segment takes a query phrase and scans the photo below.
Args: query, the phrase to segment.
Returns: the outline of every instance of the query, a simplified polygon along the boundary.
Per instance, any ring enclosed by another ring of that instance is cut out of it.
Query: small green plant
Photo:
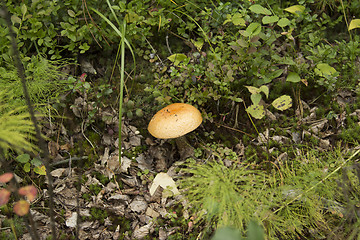
[[[60,69],[66,63],[61,61],[50,61],[39,55],[30,57],[25,57],[22,59],[24,64],[25,74],[27,76],[27,86],[31,100],[36,108],[41,111],[47,110],[47,108],[52,108],[48,105],[55,99],[65,90],[65,87],[68,83]],[[25,101],[23,95],[21,82],[16,69],[13,65],[8,64],[6,67],[0,67],[0,87],[3,89],[7,89],[12,94],[10,103],[16,106],[25,106]]]
[[[13,103],[16,101],[16,96],[10,89],[9,91],[2,89],[4,90],[0,90],[0,148],[5,154],[10,149],[20,152],[24,150],[31,151],[36,149],[35,145],[31,142],[34,138],[35,133],[33,125],[30,119],[30,114],[26,112],[26,108],[22,106],[17,106]]]
[[[23,164],[23,170],[28,173],[32,168],[34,172],[40,175],[46,175],[45,168],[45,167],[42,162],[42,161],[35,157],[36,158],[31,159],[30,155],[26,153],[24,154],[22,154],[16,157],[16,161],[22,164]]]
[[[322,233],[316,232],[321,235],[325,234],[327,230],[332,228],[333,221],[327,222],[328,214],[332,217],[341,216],[340,197],[336,182],[340,175],[339,170],[349,163],[360,150],[356,152],[344,162],[342,158],[342,153],[337,150],[324,156],[319,155],[311,151],[287,161],[279,163],[278,167],[271,169],[268,173],[261,168],[271,163],[266,161],[260,165],[246,161],[235,160],[232,154],[226,154],[221,157],[222,148],[212,148],[215,159],[202,164],[192,161],[186,164],[188,168],[181,170],[185,173],[191,174],[182,179],[180,185],[191,205],[198,222],[204,222],[211,228],[217,228],[225,226],[234,227],[244,234],[251,220],[258,221],[263,227],[267,237],[272,240],[279,236],[290,240],[307,232],[317,229],[325,229]],[[230,167],[226,167],[223,162],[225,158],[234,162]]]

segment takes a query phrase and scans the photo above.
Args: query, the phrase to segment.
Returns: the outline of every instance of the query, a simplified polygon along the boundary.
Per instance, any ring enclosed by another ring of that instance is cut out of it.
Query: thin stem
[[[123,99],[124,79],[124,74],[125,68],[124,70],[125,56],[125,36],[126,26],[126,22],[124,19],[123,24],[121,40],[121,63],[120,82],[120,90],[119,109],[119,163],[121,166],[121,154],[122,138],[121,134],[122,130],[122,109]]]
[[[345,11],[345,8],[342,0],[340,0],[344,16],[345,22],[347,27],[348,33],[349,31],[350,41],[352,41],[352,37],[351,33],[349,29],[349,25],[347,19]]]

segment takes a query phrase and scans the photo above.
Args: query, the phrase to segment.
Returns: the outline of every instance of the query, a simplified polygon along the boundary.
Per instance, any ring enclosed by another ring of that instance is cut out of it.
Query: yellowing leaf
[[[356,28],[360,28],[360,19],[353,19],[350,23],[348,29],[349,31]]]
[[[297,15],[295,16],[299,16],[299,13],[301,13],[305,10],[305,6],[299,5],[295,5],[290,7],[289,7],[285,9],[284,10],[291,13]]]
[[[260,93],[260,89],[252,86],[245,86],[249,91],[251,94],[255,94]]]
[[[187,56],[183,54],[174,54],[168,57],[168,59],[172,62],[173,62],[175,66],[177,66],[182,62],[187,62],[188,60]]]
[[[240,13],[235,13],[232,17],[232,19],[231,20],[234,25],[238,25],[245,26],[245,21]]]
[[[292,105],[292,100],[290,96],[286,95],[283,95],[273,101],[272,103],[273,107],[281,111],[289,109]]]
[[[191,40],[191,41],[197,49],[199,52],[200,52],[204,44],[204,43],[203,39],[200,39],[196,41],[192,39]]]
[[[46,169],[44,165],[37,167],[34,168],[34,172],[40,175],[46,175]]]
[[[325,63],[319,63],[314,70],[316,74],[323,77],[327,77],[332,75],[336,73],[337,72],[336,69]]]
[[[263,105],[252,105],[245,109],[251,116],[257,119],[260,119],[264,117],[265,116],[265,112],[264,107]]]

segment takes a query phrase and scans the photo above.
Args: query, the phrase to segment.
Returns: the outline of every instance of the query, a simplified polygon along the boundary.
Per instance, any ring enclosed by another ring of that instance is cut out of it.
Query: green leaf
[[[15,23],[19,23],[19,25],[22,21],[18,16],[14,15],[12,15],[11,18],[12,23],[14,24]]]
[[[290,96],[286,95],[283,95],[273,101],[272,103],[273,107],[281,111],[288,109],[292,106],[292,100]]]
[[[290,20],[286,18],[281,18],[277,23],[278,26],[283,27],[288,26],[290,24]]]
[[[264,117],[265,115],[264,106],[262,105],[252,105],[247,108],[246,109],[247,112],[253,117],[257,119],[260,119]]]
[[[258,105],[261,99],[262,98],[260,93],[256,93],[258,94],[253,94],[250,96],[251,100],[254,105]]]
[[[297,73],[293,72],[289,72],[288,77],[287,75],[286,81],[291,82],[292,82],[296,83],[301,81],[301,78],[300,77]]]
[[[269,92],[269,88],[266,86],[264,85],[260,87],[259,90],[263,92],[265,94],[266,98],[268,98]]]
[[[264,24],[268,24],[277,22],[279,19],[279,17],[277,16],[264,16],[262,19],[262,23]]]
[[[196,41],[192,39],[191,40],[191,41],[197,49],[199,52],[200,52],[204,44],[204,40],[200,38],[201,39],[199,39]]]
[[[249,91],[251,94],[255,94],[260,93],[260,89],[252,86],[245,86]]]
[[[27,163],[30,159],[30,155],[25,153],[26,154],[22,154],[16,157],[16,160],[21,163]]]
[[[316,74],[323,77],[327,77],[332,75],[336,73],[337,72],[336,69],[325,63],[319,63],[314,70]]]
[[[75,17],[76,16],[74,11],[70,10],[67,11],[67,12],[70,17]]]
[[[261,31],[261,25],[258,23],[251,23],[246,29],[244,33],[242,34],[246,37],[250,37],[258,35]]]
[[[33,158],[30,162],[31,164],[37,167],[37,166],[41,166],[42,165],[42,161],[41,160],[37,158]]]
[[[174,54],[168,57],[168,59],[172,62],[173,62],[175,66],[177,66],[182,62],[186,62],[184,63],[188,62],[189,59],[188,59],[186,55],[182,54]]]
[[[23,16],[26,14],[27,10],[27,6],[24,4],[22,4],[21,8],[21,12]]]
[[[245,23],[245,21],[240,13],[236,12],[238,13],[236,13],[233,15],[231,20],[233,24],[239,26],[237,25],[246,26]]]
[[[271,71],[271,75],[270,73],[268,77],[271,79],[271,80],[277,78],[282,75],[282,74],[284,70],[283,69],[280,69],[276,70],[272,72]]]
[[[360,19],[353,19],[350,23],[348,29],[349,31],[356,28],[360,28]]]
[[[253,5],[249,8],[252,12],[257,14],[272,15],[271,11],[270,11],[266,8],[265,8],[258,4],[255,4]]]
[[[289,7],[285,9],[284,10],[293,14],[297,16],[299,16],[299,13],[301,13],[305,10],[305,6],[299,5],[296,5]]]
[[[24,171],[26,172],[30,172],[30,165],[31,167],[30,163],[26,163],[23,167]]]

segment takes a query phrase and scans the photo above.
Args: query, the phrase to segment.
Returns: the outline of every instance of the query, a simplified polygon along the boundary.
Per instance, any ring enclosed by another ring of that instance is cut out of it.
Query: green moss
[[[93,207],[93,208],[90,209],[90,214],[92,218],[93,219],[97,220],[102,224],[103,224],[105,219],[108,217],[108,212],[103,209]]]
[[[89,191],[95,195],[98,195],[99,193],[102,189],[102,187],[100,185],[96,184],[93,184],[89,185]]]

